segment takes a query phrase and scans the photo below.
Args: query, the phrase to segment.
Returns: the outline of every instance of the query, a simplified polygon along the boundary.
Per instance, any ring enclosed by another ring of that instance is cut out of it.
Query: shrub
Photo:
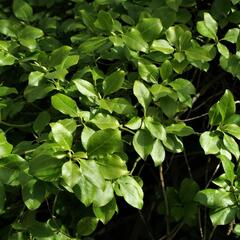
[[[240,236],[239,177],[239,162],[240,116],[236,107],[240,77],[239,26],[240,21],[239,0],[218,0],[207,2],[192,0],[96,0],[92,1],[76,0],[67,1],[59,0],[1,0],[0,5],[0,197],[0,239],[9,240],[35,239],[39,240],[70,239],[107,239],[109,229],[104,227],[109,222],[117,226],[119,219],[127,219],[131,210],[126,204],[140,211],[133,211],[135,228],[131,229],[132,216],[126,223],[127,239],[172,239],[176,236],[180,239],[226,239],[226,235]],[[123,238],[122,228],[113,227],[117,230],[111,239]],[[215,229],[220,225],[229,225],[228,229],[222,227]]]

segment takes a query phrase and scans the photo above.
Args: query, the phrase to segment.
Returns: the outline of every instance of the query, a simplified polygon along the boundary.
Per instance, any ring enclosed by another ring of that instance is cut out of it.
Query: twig
[[[215,231],[217,227],[218,226],[214,226],[209,236],[208,240],[211,240],[213,237]]]
[[[9,127],[18,128],[22,128],[29,127],[33,124],[32,123],[20,124],[13,124],[2,121],[0,121],[0,126],[1,124]]]
[[[190,178],[193,179],[192,172],[191,174],[191,169],[189,164],[187,155],[185,149],[184,151],[183,154],[184,152],[184,157],[185,161],[188,171]]]
[[[208,187],[212,181],[218,170],[220,166],[220,164],[219,162],[215,169],[212,175],[207,184],[205,188],[209,188]]]
[[[132,175],[138,163],[141,159],[139,156],[134,163],[134,164],[130,172],[130,175]]]
[[[163,194],[164,201],[166,212],[166,227],[167,235],[167,239],[169,239],[170,234],[170,230],[169,215],[169,209],[167,196],[165,186],[164,178],[163,174],[163,170],[162,166],[160,166],[159,171],[160,178],[160,182]]]
[[[191,121],[204,117],[208,115],[208,113],[204,113],[204,114],[194,117],[185,119],[181,119],[182,122],[187,122]]]

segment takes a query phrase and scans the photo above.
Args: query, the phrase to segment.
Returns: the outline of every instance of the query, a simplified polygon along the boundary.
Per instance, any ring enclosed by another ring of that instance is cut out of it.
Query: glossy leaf
[[[155,167],[160,166],[163,162],[165,158],[165,150],[160,140],[158,139],[157,138],[154,142],[153,147],[151,153],[150,153],[152,158],[154,162]]]
[[[67,161],[69,162],[64,163],[62,167],[62,177],[66,184],[71,188],[72,188],[80,181],[80,177],[81,173],[79,168],[76,164],[71,161]]]
[[[78,107],[75,101],[69,97],[63,94],[59,93],[53,96],[52,95],[51,102],[53,107],[64,114],[68,115],[72,117],[77,117],[78,115]]]
[[[143,205],[143,192],[141,188],[134,178],[129,176],[126,176],[122,177],[117,180],[117,184],[118,184],[123,197],[127,203],[136,208],[141,209]]]
[[[219,144],[220,142],[219,136],[214,132],[211,132],[207,131],[202,134],[201,134],[200,138],[200,142],[201,146],[206,154],[217,154],[219,152],[220,148]]]
[[[133,145],[135,150],[139,155],[144,161],[151,152],[153,147],[154,140],[149,131],[143,129],[139,129],[134,136],[133,141]]]
[[[13,11],[16,17],[22,20],[27,21],[31,20],[33,13],[33,11],[31,7],[26,1],[20,0],[14,0],[13,3]]]
[[[91,234],[96,228],[98,223],[98,219],[94,217],[85,217],[81,219],[80,219],[78,223],[77,224],[77,231],[80,236],[87,236]]]

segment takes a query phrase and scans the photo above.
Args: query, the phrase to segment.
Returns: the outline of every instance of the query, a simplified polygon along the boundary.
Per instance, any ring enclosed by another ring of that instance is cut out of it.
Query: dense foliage
[[[225,239],[240,236],[240,167],[239,163],[240,117],[238,113],[240,68],[240,0],[199,1],[195,0],[68,0],[0,0],[0,215],[0,240],[12,240],[129,239],[133,240],[142,239]]]

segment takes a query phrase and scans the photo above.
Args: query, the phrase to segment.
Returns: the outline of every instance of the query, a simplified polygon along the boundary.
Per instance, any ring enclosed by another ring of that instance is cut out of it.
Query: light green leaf
[[[77,224],[77,231],[80,236],[87,236],[91,234],[96,228],[98,223],[98,219],[95,217],[83,217],[85,218],[81,218]]]
[[[128,174],[128,170],[126,164],[127,163],[123,160],[117,155],[112,154],[114,155],[107,154],[109,155],[106,155],[97,159],[97,161],[96,161],[99,166],[100,170],[102,174],[105,179],[115,179]]]
[[[28,77],[28,82],[30,86],[36,86],[40,85],[41,82],[45,74],[42,72],[36,71],[34,71],[30,73]]]
[[[207,132],[202,133],[200,137],[200,144],[203,149],[206,155],[207,154],[217,154],[220,150],[220,145],[219,147],[220,142],[219,135],[218,137],[217,133],[213,132],[205,131]]]
[[[153,64],[149,61],[144,59],[142,59],[138,61],[138,71],[141,78],[147,82],[153,83],[157,83],[158,78],[159,74],[159,69]]]
[[[115,198],[111,200],[107,205],[100,207],[93,206],[93,211],[95,215],[103,224],[107,224],[110,221],[114,214],[118,209]]]
[[[130,31],[123,35],[123,39],[125,43],[127,46],[128,47],[133,50],[140,51],[146,53],[148,52],[148,47],[149,49],[147,42],[145,42],[145,41],[141,35],[141,34],[137,29],[133,28]]]
[[[194,133],[194,131],[190,126],[186,126],[186,124],[184,123],[177,123],[175,124],[171,124],[171,125],[166,127],[166,132],[169,133],[174,134],[181,137],[190,135]]]
[[[236,217],[238,209],[235,207],[227,207],[229,208],[225,208],[217,209],[215,210],[210,212],[210,218],[212,222],[213,226],[222,225],[230,224]]]
[[[201,21],[197,22],[197,29],[200,34],[206,37],[213,39],[213,40],[217,40],[217,35],[218,25],[214,18],[208,13],[206,11],[204,14],[204,21]]]
[[[100,169],[96,162],[97,161],[91,160],[85,160],[81,159],[80,162],[81,171],[83,175],[84,175],[86,179],[98,188],[102,189],[102,190],[104,189],[106,184],[104,179],[100,171]]]
[[[104,30],[108,31],[106,32],[111,32],[113,28],[114,21],[110,13],[102,10],[101,9],[98,13],[97,18],[97,20],[94,25],[98,28]]]
[[[149,131],[143,129],[139,129],[134,136],[133,141],[133,145],[135,150],[139,155],[144,161],[151,152],[153,147],[154,140]]]
[[[218,189],[220,190],[214,189],[205,189],[198,192],[194,200],[200,203],[205,206],[206,206],[210,208],[221,208],[228,207],[234,205],[236,200],[235,201],[234,194],[231,192],[227,191],[223,189]]]
[[[141,209],[143,205],[143,193],[142,189],[138,183],[133,177],[129,176],[123,176],[117,180],[117,184],[118,184],[122,195],[127,203],[136,208]]]
[[[25,1],[21,0],[14,0],[13,3],[13,11],[15,16],[20,19],[26,21],[30,21],[32,17],[33,13],[32,7]]]
[[[98,97],[98,96],[94,87],[91,83],[87,81],[82,79],[78,79],[73,81],[77,88],[79,92],[85,96],[90,97]]]
[[[134,82],[133,91],[134,95],[135,95],[138,100],[138,101],[142,106],[143,107],[145,112],[151,101],[151,96],[149,91],[147,87],[141,82],[137,80]]]
[[[148,42],[153,40],[157,38],[160,34],[163,28],[162,24],[160,20],[160,18],[142,18],[138,24],[137,25],[137,29],[138,29],[145,40],[146,41]]]
[[[234,164],[232,163],[230,159],[229,159],[225,156],[223,155],[221,155],[217,157],[221,160],[222,164],[225,174],[226,179],[228,179],[233,185],[233,182],[235,178],[234,168]]]
[[[168,134],[166,139],[162,141],[163,145],[170,151],[176,153],[184,152],[183,151],[184,149],[182,141],[175,135]]]
[[[150,48],[152,52],[153,51],[157,51],[161,52],[165,54],[170,54],[174,52],[174,48],[169,44],[169,42],[164,39],[160,39],[158,40],[154,40]]]
[[[50,125],[51,127],[54,140],[65,150],[71,150],[72,143],[73,139],[71,132],[66,129],[61,123],[57,122],[55,123],[51,123]]]
[[[28,209],[32,211],[38,209],[42,203],[45,199],[45,187],[43,183],[35,179],[29,179],[31,180],[27,181],[23,184],[22,185],[22,196],[24,203],[27,207]]]
[[[89,139],[87,145],[87,151],[89,155],[104,155],[109,153],[110,154],[116,152],[121,152],[122,150],[122,146],[121,133],[119,130],[111,129],[103,129],[105,130],[100,130],[94,133]]]
[[[93,199],[93,206],[100,207],[102,207],[109,203],[114,197],[114,194],[112,184],[110,181],[106,181],[106,184],[104,190],[103,190],[99,188],[96,189]]]
[[[122,85],[124,81],[125,76],[125,72],[123,70],[119,70],[114,72],[113,73],[105,78],[103,82],[103,86],[104,94],[105,96],[113,93],[116,92],[120,89],[121,89]]]
[[[80,169],[76,164],[71,161],[67,161],[69,162],[64,163],[62,167],[62,177],[66,184],[71,188],[73,188],[80,180],[80,176],[81,174]]]
[[[142,119],[139,117],[138,116],[131,118],[125,125],[126,127],[132,129],[132,130],[136,130],[140,128],[142,124]]]
[[[147,129],[148,129],[152,136],[158,139],[162,140],[166,139],[166,132],[164,127],[160,122],[160,121],[155,120],[151,117],[147,117],[144,119],[144,123],[145,123]]]
[[[173,68],[171,62],[168,60],[166,60],[161,64],[160,69],[160,74],[163,81],[165,80],[169,80],[173,73]]]
[[[240,29],[238,28],[232,28],[234,29],[229,29],[222,40],[223,40],[233,43],[237,43],[240,31]]]
[[[64,114],[68,115],[72,117],[76,117],[78,116],[78,112],[79,110],[77,105],[75,101],[69,97],[63,94],[59,93],[53,96],[52,95],[51,102],[53,107]]]
[[[220,54],[224,56],[225,58],[229,58],[229,52],[228,48],[224,45],[222,43],[218,42],[217,45],[218,50]]]
[[[150,153],[152,158],[154,162],[155,167],[160,166],[163,162],[165,158],[165,150],[160,140],[158,139],[157,138],[154,142],[153,147],[151,153]]]
[[[119,127],[120,125],[117,119],[114,117],[108,114],[103,113],[99,113],[95,115],[90,121],[91,123],[95,124],[98,128],[103,130],[104,129],[110,128],[115,129]]]
[[[1,51],[0,49],[0,66],[9,66],[14,64],[16,59],[13,55],[4,51]]]
[[[80,54],[88,54],[92,53],[97,50],[104,46],[108,41],[108,38],[101,36],[97,36],[99,37],[92,37],[88,39],[81,44],[80,43],[79,50]]]
[[[35,49],[37,47],[37,43],[36,39],[43,37],[44,35],[43,31],[40,29],[32,26],[26,25],[22,30],[18,32],[18,38],[20,43],[24,46],[30,49],[31,50]]]
[[[99,104],[101,108],[106,110],[111,113],[114,112],[119,113],[117,114],[130,115],[134,115],[136,114],[136,110],[129,101],[125,98],[116,98],[112,99],[103,99],[99,100]]]
[[[51,54],[49,60],[49,66],[51,67],[55,67],[56,69],[56,67],[61,65],[65,63],[64,62],[68,56],[72,48],[69,46],[61,46],[61,47],[54,50]]]
[[[81,142],[85,150],[86,148],[87,150],[87,146],[89,139],[95,132],[94,130],[90,128],[85,125],[82,131],[81,136]]]
[[[238,125],[234,124],[226,124],[222,127],[222,131],[223,131],[230,134],[235,137],[239,140],[240,140],[240,127]]]
[[[16,94],[19,92],[14,88],[12,88],[4,86],[0,86],[0,97],[2,97],[12,94]]]
[[[234,140],[235,139],[227,134],[224,134],[223,141],[224,144],[227,150],[233,154],[236,158],[238,160],[240,155],[238,143],[237,145],[237,142]]]
[[[13,147],[10,143],[8,143],[4,133],[0,128],[0,158],[7,156],[7,155],[11,154]]]

